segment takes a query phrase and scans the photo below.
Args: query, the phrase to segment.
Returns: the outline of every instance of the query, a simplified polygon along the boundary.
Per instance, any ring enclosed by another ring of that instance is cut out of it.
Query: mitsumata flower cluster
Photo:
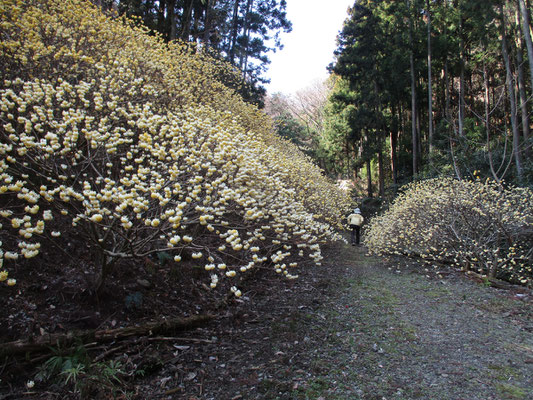
[[[459,181],[452,179],[434,179],[408,185],[387,212],[373,219],[365,236],[365,241],[372,253],[380,255],[405,255],[423,260],[430,265],[446,264],[456,266],[464,270],[471,270],[488,276],[526,285],[533,285],[533,194],[530,189],[511,187],[504,188],[490,180]]]
[[[47,242],[61,246],[73,231],[84,236],[90,248],[102,263],[93,267],[102,280],[117,259],[139,258],[166,251],[177,264],[187,259],[203,266],[212,288],[254,268],[265,266],[290,279],[297,277],[297,265],[307,257],[320,265],[322,242],[341,238],[336,232],[349,199],[333,185],[309,159],[289,143],[275,136],[269,118],[239,97],[215,77],[234,73],[230,67],[181,42],[168,44],[126,21],[111,20],[86,1],[36,0],[32,1],[10,0],[2,2],[0,78],[0,280],[14,286],[16,279],[7,279],[13,265],[40,255]],[[230,290],[238,297],[242,294],[235,281]]]

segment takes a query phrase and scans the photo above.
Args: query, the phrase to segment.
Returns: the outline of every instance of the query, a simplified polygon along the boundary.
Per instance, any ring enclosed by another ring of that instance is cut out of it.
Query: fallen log
[[[19,340],[0,344],[0,357],[25,353],[49,351],[51,347],[55,346],[68,347],[74,343],[105,342],[137,336],[146,336],[178,330],[190,329],[201,325],[216,317],[208,314],[206,315],[198,315],[185,318],[173,318],[160,321],[150,322],[141,325],[112,329],[77,331],[70,331],[66,333],[61,333],[47,334],[27,340]]]
[[[514,284],[491,277],[484,275],[482,275],[472,271],[466,271],[466,275],[472,277],[481,283],[488,283],[490,286],[501,289],[510,290],[520,286]]]

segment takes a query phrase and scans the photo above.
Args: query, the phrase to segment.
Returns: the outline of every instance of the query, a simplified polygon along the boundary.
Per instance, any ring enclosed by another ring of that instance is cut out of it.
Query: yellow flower
[[[101,222],[103,218],[101,214],[95,214],[93,215],[92,215],[90,219],[94,222],[99,223],[97,222]]]

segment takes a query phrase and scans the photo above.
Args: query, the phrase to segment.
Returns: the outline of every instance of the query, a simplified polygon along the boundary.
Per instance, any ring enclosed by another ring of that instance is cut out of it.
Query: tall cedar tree
[[[112,3],[120,14],[139,17],[144,25],[163,36],[167,40],[181,39],[199,45],[198,47],[228,61],[241,71],[242,83],[226,82],[232,87],[241,93],[246,100],[262,105],[265,92],[263,85],[268,82],[263,76],[270,62],[268,54],[282,48],[280,33],[292,31],[292,25],[286,14],[286,0],[119,0],[115,2],[108,0],[93,0],[105,10],[109,10]]]
[[[386,167],[383,172],[371,171],[372,176],[388,183],[401,183],[415,178],[448,175],[464,178],[478,171],[483,175],[524,185],[533,185],[532,139],[529,133],[533,101],[532,82],[526,76],[533,66],[529,45],[531,26],[531,3],[526,0],[358,0],[350,10],[338,39],[335,62],[330,68],[345,84],[337,84],[330,97],[328,108],[338,113],[328,112],[328,138],[337,145],[337,154],[331,154],[332,159],[344,158],[348,160],[337,164],[347,167],[337,173],[351,176],[350,168],[362,168],[362,162]],[[388,160],[381,156],[388,150]],[[352,141],[351,145],[338,145]]]

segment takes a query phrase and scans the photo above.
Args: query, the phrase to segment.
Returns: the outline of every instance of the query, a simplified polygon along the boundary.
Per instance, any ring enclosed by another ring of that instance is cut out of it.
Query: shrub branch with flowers
[[[296,147],[274,135],[269,117],[245,102],[215,77],[235,75],[230,67],[181,42],[166,44],[129,21],[108,18],[84,0],[5,0],[0,7],[2,22],[0,29],[0,149],[0,279],[14,286],[15,278],[8,278],[15,266],[29,265],[50,242],[61,248],[73,234],[82,236],[94,257],[95,289],[100,289],[117,261],[166,252],[178,263],[185,257],[203,265],[211,277],[211,287],[216,287],[220,279],[230,278],[263,265],[288,278],[296,278],[298,262],[308,257],[319,264],[321,259],[320,242],[340,238],[335,229],[341,226],[341,217],[349,202]],[[237,297],[242,293],[234,284],[230,286]]]
[[[533,194],[529,188],[503,187],[490,180],[461,181],[443,178],[409,184],[383,215],[373,219],[364,240],[372,253],[382,255],[404,255],[423,260],[430,264],[442,263],[449,264],[494,278],[531,286],[533,282]]]

